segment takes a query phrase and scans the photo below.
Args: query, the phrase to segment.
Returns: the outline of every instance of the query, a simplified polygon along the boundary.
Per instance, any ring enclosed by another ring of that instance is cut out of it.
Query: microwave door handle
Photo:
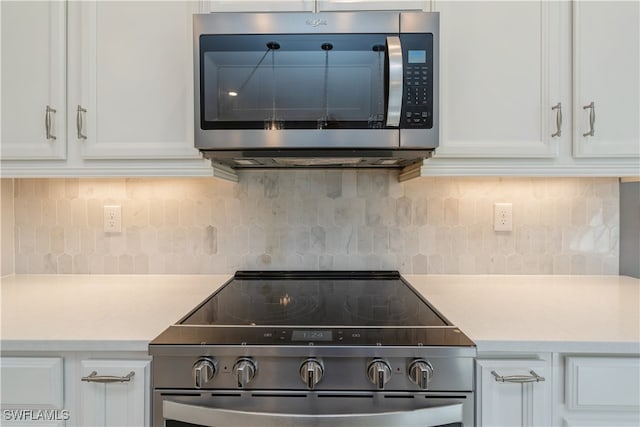
[[[402,104],[403,86],[403,63],[401,42],[399,36],[388,36],[386,40],[388,60],[388,98],[386,120],[386,126],[393,127],[398,127],[400,122]]]
[[[375,413],[321,414],[305,414],[262,412],[249,412],[240,410],[224,409],[177,402],[168,400],[163,400],[162,405],[163,419],[182,422],[204,427],[219,427],[233,425],[247,427],[276,427],[298,425],[312,425],[318,427],[334,427],[338,424],[353,427],[414,426],[431,427],[463,422],[463,403],[452,403],[443,405],[412,410]]]

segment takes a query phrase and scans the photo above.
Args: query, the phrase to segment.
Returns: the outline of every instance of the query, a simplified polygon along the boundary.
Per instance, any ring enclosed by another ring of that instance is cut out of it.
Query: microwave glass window
[[[389,60],[387,56],[387,34],[263,34],[259,35],[201,35],[199,39],[200,77],[200,124],[202,129],[361,129],[385,128],[388,97]],[[403,53],[402,127],[415,128],[432,128],[433,88],[433,38],[431,34],[402,34],[401,38]]]
[[[201,36],[201,108],[203,125],[215,128],[232,128],[242,122],[245,127],[262,128],[272,124],[288,128],[328,128],[349,127],[358,128],[381,127],[384,119],[385,35],[367,35],[358,37],[339,35],[297,37],[289,35],[272,35],[268,36],[246,36],[244,43],[238,42],[243,36],[237,36],[230,40],[225,36]]]

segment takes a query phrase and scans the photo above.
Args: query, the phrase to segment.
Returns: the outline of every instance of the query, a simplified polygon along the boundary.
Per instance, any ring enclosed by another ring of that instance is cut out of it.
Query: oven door
[[[444,394],[440,393],[414,393],[392,392],[388,393],[346,392],[319,393],[267,392],[195,393],[156,391],[154,399],[154,427],[252,427],[325,426],[329,427],[354,426],[370,427],[403,426],[410,427],[473,426],[473,393]]]

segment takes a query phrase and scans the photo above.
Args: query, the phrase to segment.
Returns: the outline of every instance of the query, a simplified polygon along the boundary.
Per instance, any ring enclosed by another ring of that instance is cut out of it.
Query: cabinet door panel
[[[70,96],[69,125],[75,142],[81,145],[82,157],[86,159],[138,159],[195,158],[200,157],[193,143],[193,88],[192,13],[197,11],[197,2],[74,2],[74,23],[79,30],[70,40],[73,66],[79,70],[79,87],[71,88],[77,92]],[[88,137],[84,140],[77,132],[77,108],[79,104],[88,111],[82,115],[82,132]]]
[[[559,65],[552,57],[550,38],[556,34],[550,31],[550,10],[558,6],[545,1],[511,2],[452,2],[440,1],[435,3],[435,10],[440,12],[441,26],[441,112],[442,136],[440,146],[436,151],[437,157],[553,157],[557,155],[558,143],[551,135],[555,114],[550,108],[558,101],[557,82],[560,78]]]
[[[63,387],[63,359],[58,357],[47,358],[41,357],[4,357],[0,360],[1,370],[1,403],[3,408],[48,409],[62,409],[64,400]]]
[[[640,409],[640,385],[638,381],[640,377],[640,359],[631,357],[567,357],[566,362],[566,393],[567,405],[569,409],[578,411],[584,410],[631,411],[637,413]]]
[[[1,21],[1,57],[2,69],[1,91],[1,153],[3,159],[64,159],[66,155],[65,113],[66,105],[66,3],[58,1],[1,1],[0,5]],[[55,138],[46,139],[45,118],[47,105],[57,111],[50,113],[50,132]]]
[[[573,3],[574,23],[574,155],[578,157],[613,157],[640,156],[640,42],[640,3],[632,1],[605,1],[591,2],[577,1]],[[591,129],[590,117],[592,113],[590,109],[583,109],[593,101],[595,110],[594,134],[585,136]]]
[[[95,371],[97,376],[113,376],[120,377],[125,376],[131,372],[134,374],[128,382],[99,383],[83,381],[81,386],[82,414],[82,426],[116,426],[120,427],[133,426],[149,426],[150,402],[150,380],[149,376],[150,362],[145,360],[134,361],[130,360],[83,360],[80,365],[83,378]]]
[[[478,400],[477,415],[477,424],[484,427],[495,426],[513,427],[520,426],[546,426],[551,425],[551,381],[549,363],[542,360],[477,360],[477,383]],[[532,376],[531,370],[544,379],[544,381],[538,382],[515,383],[498,381],[492,372],[504,377],[511,376]]]

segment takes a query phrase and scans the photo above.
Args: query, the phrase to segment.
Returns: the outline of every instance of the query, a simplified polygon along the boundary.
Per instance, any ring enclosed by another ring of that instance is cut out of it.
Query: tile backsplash
[[[619,257],[619,190],[617,178],[422,178],[399,184],[393,171],[243,171],[239,184],[204,178],[85,179],[16,179],[14,184],[15,240],[15,273],[181,273],[185,274],[230,273],[240,269],[395,269],[405,273],[488,274],[617,274]],[[513,232],[493,232],[493,203],[513,203]],[[103,233],[103,205],[122,205],[123,233]]]

